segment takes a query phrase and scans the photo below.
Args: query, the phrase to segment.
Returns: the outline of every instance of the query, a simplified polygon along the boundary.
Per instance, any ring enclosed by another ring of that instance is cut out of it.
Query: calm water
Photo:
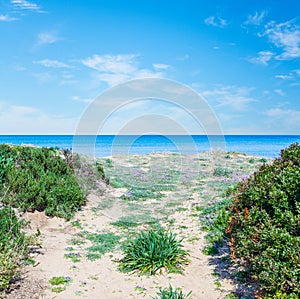
[[[160,136],[156,135],[136,136],[115,136],[109,135],[101,136],[97,136],[95,144],[95,137],[89,136],[84,136],[76,137],[74,145],[74,140],[73,135],[16,135],[10,136],[0,136],[0,143],[8,143],[17,145],[26,144],[30,144],[47,147],[72,148],[84,153],[89,154],[94,154],[99,157],[108,156],[115,154],[145,154],[155,152],[180,152],[186,154],[207,151],[222,141],[221,138],[202,136]],[[274,157],[278,156],[281,149],[286,147],[292,143],[296,142],[300,142],[300,135],[295,135],[291,136],[285,135],[278,136],[272,135],[263,136],[259,135],[252,136],[246,135],[241,136],[235,135],[226,135],[224,144],[226,151],[242,152],[259,156]]]

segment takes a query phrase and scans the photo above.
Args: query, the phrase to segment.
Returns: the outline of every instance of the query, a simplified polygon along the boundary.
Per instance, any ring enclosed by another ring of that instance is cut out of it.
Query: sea
[[[281,150],[296,142],[300,143],[300,135],[234,135],[216,136],[194,135],[190,136],[186,135],[171,135],[167,136],[157,135],[144,135],[140,136],[130,135],[107,135],[89,136],[57,135],[2,135],[0,138],[0,144],[31,145],[42,147],[54,147],[62,149],[69,149],[78,152],[99,157],[104,157],[119,154],[146,154],[158,152],[166,152],[187,154],[191,154],[213,150],[224,150],[227,152],[239,152],[259,156],[269,157],[273,158],[279,156]]]

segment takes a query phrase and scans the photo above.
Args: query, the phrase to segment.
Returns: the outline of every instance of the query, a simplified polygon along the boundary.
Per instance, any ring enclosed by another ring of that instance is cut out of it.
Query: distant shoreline
[[[211,150],[211,140],[217,144],[223,142],[225,151],[245,153],[256,156],[263,156],[271,158],[279,156],[280,150],[290,145],[291,143],[300,142],[300,135],[232,135],[216,136],[194,135],[190,136],[186,135],[170,135],[166,136],[154,135],[146,135],[142,136],[132,135],[106,135],[94,136],[90,135],[76,136],[76,143],[74,147],[74,135],[0,135],[0,143],[5,143],[17,145],[28,144],[44,147],[57,147],[61,149],[74,149],[74,151],[97,157],[104,157],[121,154],[148,154],[156,152],[176,152],[186,154],[194,154],[200,152],[207,152]]]

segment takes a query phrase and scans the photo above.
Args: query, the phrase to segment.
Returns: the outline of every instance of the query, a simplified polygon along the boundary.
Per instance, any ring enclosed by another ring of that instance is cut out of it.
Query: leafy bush
[[[257,281],[260,287],[262,295],[266,298],[297,298],[300,294],[300,274],[299,270],[300,256],[300,145],[296,143],[281,151],[281,155],[270,165],[264,165],[248,179],[239,183],[233,194],[234,198],[230,212],[229,224],[227,230],[231,237],[231,255],[234,260],[247,269],[253,279]]]
[[[28,248],[30,239],[26,237],[24,232],[20,231],[24,225],[24,222],[19,221],[13,209],[7,206],[0,209],[0,292],[6,289],[12,279],[16,276],[18,267],[22,261],[27,258],[28,254]]]
[[[189,299],[191,295],[192,292],[189,292],[189,293],[185,295],[182,291],[182,290],[178,288],[176,289],[172,289],[174,288],[170,285],[168,288],[162,289],[160,288],[159,292],[157,293],[158,297],[152,297],[152,299]]]
[[[74,174],[74,170],[70,167],[70,163],[68,159],[62,157],[56,149],[39,148],[4,145],[0,145],[0,155],[1,159],[0,166],[0,172],[3,182],[3,186],[0,192],[3,197],[2,202],[21,209],[23,211],[45,211],[47,215],[54,216],[63,217],[69,220],[73,215],[85,202],[85,197],[79,186],[78,181]]]
[[[157,232],[152,230],[145,232],[141,232],[136,238],[125,243],[123,250],[124,256],[119,265],[119,269],[124,272],[133,272],[137,271],[144,274],[148,273],[153,276],[160,269],[164,268],[170,272],[178,273],[182,273],[182,266],[188,263],[187,255],[189,254],[182,247],[181,241],[176,240],[176,234],[159,229]]]

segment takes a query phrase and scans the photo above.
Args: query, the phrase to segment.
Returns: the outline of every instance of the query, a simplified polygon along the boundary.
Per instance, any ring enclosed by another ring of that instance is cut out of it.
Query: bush
[[[0,175],[2,178],[3,185],[0,191],[3,198],[2,202],[21,209],[23,211],[45,211],[47,215],[54,216],[63,217],[69,220],[85,201],[85,196],[81,190],[76,177],[68,159],[62,157],[56,149],[25,147],[4,145],[0,145]]]
[[[281,151],[281,155],[270,165],[264,165],[248,179],[239,183],[233,194],[234,198],[230,211],[229,223],[227,230],[231,237],[231,255],[234,261],[243,266],[248,270],[252,278],[257,281],[265,298],[298,298],[300,291],[299,287],[300,283],[299,265],[300,261],[300,145],[296,143]]]
[[[24,222],[19,221],[13,209],[9,207],[3,207],[0,211],[0,292],[6,289],[12,279],[16,276],[18,268],[22,261],[27,258],[28,254],[28,248],[30,239],[26,237],[24,232],[20,231],[24,225]]]
[[[172,233],[161,230],[155,231],[151,230],[146,232],[141,232],[136,238],[125,243],[123,250],[124,256],[119,265],[119,269],[124,272],[140,272],[143,274],[147,273],[153,275],[160,269],[164,268],[170,272],[178,273],[182,273],[182,266],[188,263],[187,255],[188,254],[183,248],[181,241],[176,240],[176,236]]]
[[[171,285],[169,287],[164,289],[160,289],[158,293],[157,292],[158,297],[152,297],[152,299],[189,299],[191,295],[192,292],[189,292],[189,293],[185,295],[182,291],[181,289],[177,288],[178,289],[173,289]]]

